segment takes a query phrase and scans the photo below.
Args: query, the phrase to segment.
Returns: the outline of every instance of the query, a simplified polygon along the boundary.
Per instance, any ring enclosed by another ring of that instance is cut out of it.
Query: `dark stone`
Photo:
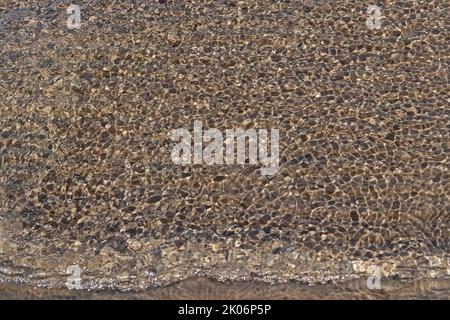
[[[111,242],[111,244],[112,248],[118,251],[122,252],[126,250],[128,246],[127,240],[125,236],[121,235],[118,235],[114,236]]]
[[[154,195],[150,196],[147,200],[148,203],[156,203],[158,202],[163,198],[159,195]]]

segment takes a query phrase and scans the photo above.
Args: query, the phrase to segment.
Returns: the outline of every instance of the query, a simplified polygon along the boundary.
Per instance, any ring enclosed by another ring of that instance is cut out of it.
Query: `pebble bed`
[[[309,285],[340,282],[367,276],[372,265],[379,268],[382,276],[405,280],[421,278],[448,279],[450,275],[449,68],[449,2],[441,0],[419,1],[378,1],[382,14],[381,29],[367,28],[367,1],[277,1],[263,0],[242,2],[227,0],[183,1],[77,1],[81,8],[81,27],[70,30],[66,26],[68,1],[4,0],[0,3],[0,282],[23,282],[37,286],[62,287],[67,282],[67,266],[76,265],[81,268],[81,289],[136,290],[168,285],[197,275],[219,280],[246,280],[278,283],[292,280]],[[204,128],[280,129],[280,163],[277,175],[261,176],[259,165],[176,165],[171,159],[171,132],[179,127],[191,130],[195,121],[201,121]]]

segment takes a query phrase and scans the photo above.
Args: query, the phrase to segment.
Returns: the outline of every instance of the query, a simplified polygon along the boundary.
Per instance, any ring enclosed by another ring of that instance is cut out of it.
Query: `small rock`
[[[121,252],[126,250],[128,246],[127,240],[124,236],[120,235],[116,235],[112,240],[111,247],[114,249]]]
[[[156,203],[158,202],[163,198],[159,195],[153,195],[149,197],[147,201],[150,203]]]

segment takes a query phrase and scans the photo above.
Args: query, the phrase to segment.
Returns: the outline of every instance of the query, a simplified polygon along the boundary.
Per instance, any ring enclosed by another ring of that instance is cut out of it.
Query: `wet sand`
[[[246,282],[219,283],[215,281],[203,278],[194,278],[170,285],[166,287],[149,289],[142,291],[135,291],[121,292],[108,290],[98,291],[71,290],[65,289],[34,288],[26,285],[8,284],[0,284],[0,299],[110,299],[191,300],[268,300],[305,299],[309,300],[364,299],[450,299],[450,280],[430,280],[402,281],[390,279],[383,280],[381,290],[368,290],[365,279],[355,280],[343,283],[311,286],[294,283],[271,285],[252,281]]]

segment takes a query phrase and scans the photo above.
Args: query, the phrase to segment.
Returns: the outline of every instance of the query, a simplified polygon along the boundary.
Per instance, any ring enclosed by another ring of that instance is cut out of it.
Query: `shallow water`
[[[64,289],[34,288],[26,285],[8,284],[0,285],[0,299],[128,299],[199,300],[240,300],[251,299],[255,300],[292,299],[446,299],[450,299],[450,281],[429,280],[409,281],[403,281],[388,279],[384,280],[380,290],[368,290],[365,279],[355,280],[344,283],[311,286],[294,283],[271,285],[255,282],[247,282],[221,283],[203,278],[194,278],[165,287],[149,289],[141,291],[131,291],[123,292],[107,290],[99,291],[70,290]]]
[[[67,1],[6,1],[0,5],[0,278],[6,295],[66,295],[71,298],[72,292],[27,289],[36,286],[63,288],[71,275],[68,271],[80,268],[80,289],[103,290],[151,290],[136,295],[185,294],[177,285],[213,287],[221,295],[222,284],[187,280],[196,277],[235,282],[233,290],[255,286],[274,295],[287,289],[292,297],[301,297],[302,284],[317,285],[306,291],[319,298],[329,286],[367,279],[375,269],[384,278],[394,277],[401,288],[430,287],[422,293],[411,290],[392,291],[385,296],[448,297],[447,282],[450,276],[449,169],[448,46],[447,1],[429,1],[419,4],[393,0],[382,5],[383,19],[381,29],[369,29],[366,24],[368,1],[250,1],[242,7],[235,1],[194,1],[188,4],[172,1],[80,1],[83,22],[78,30],[67,29]],[[192,133],[195,120],[223,132],[230,128],[280,130],[278,174],[262,176],[260,164],[176,165],[172,159],[172,130],[184,128]],[[380,296],[344,286],[352,294]],[[72,297],[95,297],[81,290]],[[346,292],[336,288],[333,294],[345,296]],[[166,286],[157,293],[151,288]]]

